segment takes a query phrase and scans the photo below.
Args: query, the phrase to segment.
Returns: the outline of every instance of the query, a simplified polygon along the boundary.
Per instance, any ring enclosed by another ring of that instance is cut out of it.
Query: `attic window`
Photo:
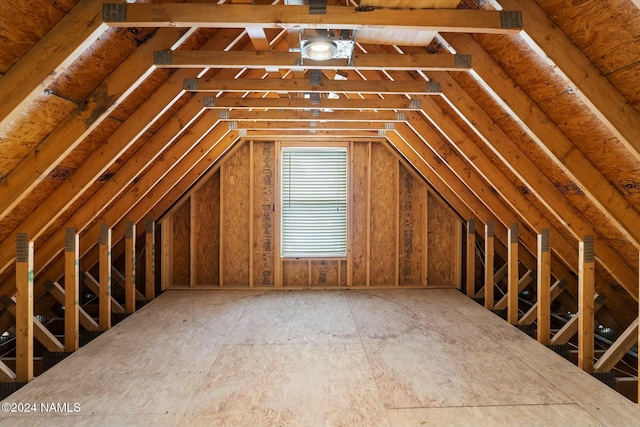
[[[282,257],[346,257],[347,225],[347,147],[282,147],[281,187],[282,215],[281,219],[282,241]]]

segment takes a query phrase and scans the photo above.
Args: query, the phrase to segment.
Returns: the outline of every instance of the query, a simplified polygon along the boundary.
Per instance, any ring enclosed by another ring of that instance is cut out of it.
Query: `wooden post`
[[[489,220],[485,226],[485,274],[484,281],[485,290],[484,294],[485,302],[485,308],[492,310],[494,307],[494,236],[494,224],[493,220]]]
[[[65,290],[64,295],[65,317],[65,351],[70,352],[78,350],[79,346],[79,281],[80,277],[79,272],[79,236],[74,228],[70,227],[66,228],[65,245],[65,271],[64,280]]]
[[[585,236],[583,241],[579,242],[578,301],[578,366],[585,371],[590,373],[594,371],[594,266],[595,262],[594,245],[594,240],[593,236]]]
[[[537,264],[537,340],[544,345],[548,345],[550,340],[550,287],[550,238],[548,229],[542,229],[540,234],[538,234],[537,257],[538,257]]]
[[[102,224],[100,229],[99,250],[99,323],[100,331],[105,331],[111,328],[111,230],[108,225]]]
[[[125,313],[131,313],[135,312],[136,298],[136,278],[135,274],[136,264],[136,225],[131,221],[127,221],[125,235]]]
[[[514,223],[510,227],[508,231],[508,239],[509,243],[508,250],[508,258],[507,262],[508,268],[508,289],[507,294],[508,298],[507,313],[507,319],[510,324],[517,325],[519,316],[518,307],[519,283],[518,260],[518,246],[519,242],[518,235],[518,225]]]
[[[473,298],[475,295],[475,225],[476,219],[469,219],[467,225],[466,257],[466,294],[469,298]]]
[[[33,344],[34,340],[33,325],[33,281],[34,243],[28,241],[28,237],[26,233],[18,233],[16,236],[16,285],[17,289],[16,302],[16,381],[23,382],[27,382],[33,380]]]
[[[153,300],[155,296],[155,224],[153,220],[149,218],[147,221],[146,225],[145,264],[145,297],[147,301]]]

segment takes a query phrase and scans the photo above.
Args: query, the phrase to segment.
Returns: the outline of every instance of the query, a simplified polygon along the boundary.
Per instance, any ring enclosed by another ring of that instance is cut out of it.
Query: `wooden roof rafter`
[[[115,4],[105,3],[103,9],[103,20],[107,25],[121,27],[190,27],[241,28],[252,27],[273,28],[312,29],[333,28],[358,30],[369,29],[382,29],[488,33],[499,34],[518,33],[522,26],[522,17],[519,11],[462,10],[452,9],[376,9],[363,11],[343,6],[328,6],[326,14],[309,14],[308,6],[276,5],[260,6],[225,4],[205,4],[197,3],[175,4],[170,3],[156,4]]]
[[[543,57],[555,65],[554,69],[568,84],[576,95],[585,103],[621,142],[637,160],[640,160],[640,141],[637,137],[640,133],[640,113],[633,108],[620,93],[596,68],[591,62],[535,2],[516,0],[499,0],[500,6],[506,8],[517,7],[522,10],[526,18],[523,30],[520,34],[527,44]],[[638,7],[640,0],[633,0]]]
[[[0,92],[2,99],[0,106],[0,132],[16,118],[28,103],[34,100],[58,75],[62,70],[77,59],[85,49],[95,41],[108,27],[100,20],[102,4],[102,0],[87,0],[80,2],[67,14],[25,55],[6,74],[0,78]]]
[[[501,68],[471,36],[458,37],[457,35],[443,37],[449,41],[454,49],[466,48],[471,49],[478,62],[471,73],[489,94],[513,117],[517,117],[523,128],[564,172],[581,187],[589,198],[598,208],[636,247],[640,249],[640,233],[637,229],[637,225],[640,221],[640,212],[613,187],[599,170],[576,147],[573,143],[542,110]]]
[[[4,217],[23,200],[36,185],[40,182],[87,136],[128,96],[156,69],[149,57],[155,46],[176,47],[185,41],[191,32],[185,34],[171,28],[158,33],[149,41],[138,48],[117,67],[84,101],[80,102],[61,124],[38,145],[36,149],[31,151],[19,165],[10,172],[0,184],[4,196],[0,201],[0,219]]]
[[[27,231],[32,238],[37,239],[64,211],[66,206],[69,206],[82,195],[101,174],[123,153],[132,146],[135,140],[139,137],[175,103],[186,93],[182,88],[182,79],[194,77],[199,74],[198,70],[178,70],[171,79],[167,80],[159,89],[128,118],[124,125],[119,127],[109,138],[105,150],[96,152],[50,196],[45,203],[36,208],[35,213],[27,218],[20,224],[20,228]],[[10,238],[0,242],[0,272],[4,272],[8,268],[13,266],[14,251],[8,248],[13,247],[14,243]],[[229,39],[225,37],[216,37],[204,44],[203,48],[222,48],[229,45]],[[236,45],[237,38],[231,37],[231,44]],[[222,70],[224,75],[233,70]],[[234,30],[222,30],[234,32]],[[73,187],[73,191],[68,190]]]
[[[448,103],[471,128],[503,162],[557,218],[576,239],[595,232],[591,225],[584,219],[561,193],[558,189],[538,168],[513,142],[482,110],[468,93],[449,76],[441,75],[444,82],[443,89],[443,97]],[[624,263],[619,255],[604,242],[599,239],[596,243],[596,257],[607,270],[633,297],[637,298],[636,274]]]

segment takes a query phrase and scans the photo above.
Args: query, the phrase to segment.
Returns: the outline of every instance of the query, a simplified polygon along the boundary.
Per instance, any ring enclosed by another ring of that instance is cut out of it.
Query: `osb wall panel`
[[[357,142],[352,145],[351,160],[351,210],[352,256],[352,285],[357,286],[366,286],[367,268],[367,202],[368,196],[367,183],[367,179],[369,167],[368,152],[370,143],[364,142]]]
[[[460,226],[460,220],[454,216],[449,208],[437,197],[430,193],[428,196],[428,221],[429,227],[428,250],[428,284],[432,286],[451,285],[456,286],[456,260],[457,255],[455,251],[459,244],[456,240],[457,231],[456,228]]]
[[[309,276],[308,261],[293,261],[287,260],[282,262],[282,274],[283,286],[288,287],[304,287],[308,286],[309,280]]]
[[[435,206],[435,213],[429,213],[432,209],[427,202],[428,185],[403,164],[397,156],[382,143],[353,142],[350,154],[351,252],[353,256],[352,286],[367,286],[367,268],[370,264],[370,286],[394,286],[398,274],[398,285],[423,286],[427,273],[424,261],[426,248],[427,224],[434,229],[429,233],[429,244],[434,256],[452,261],[449,267],[441,266],[440,277],[450,272],[445,268],[455,268],[456,251],[459,247],[454,225],[459,222],[447,207]],[[276,260],[276,218],[274,210],[278,175],[275,142],[247,142],[222,163],[220,170],[209,177],[194,191],[195,209],[191,218],[195,240],[192,246],[195,268],[195,285],[219,285],[219,247],[223,252],[223,286],[248,286],[250,270],[250,248],[253,252],[253,285],[257,287],[274,286]],[[304,260],[287,259],[282,261],[282,284],[286,287],[334,287],[347,285],[347,260],[324,259]],[[176,249],[173,256],[178,256],[189,248],[186,222],[191,214],[188,207],[182,206],[174,215]],[[371,219],[371,263],[367,263],[367,216]],[[188,278],[188,261],[182,269],[174,269],[174,276]],[[222,196],[222,218],[218,216]],[[447,284],[442,279],[438,284]]]
[[[319,260],[311,262],[311,286],[338,286],[338,260]]]
[[[271,142],[254,142],[253,147],[254,170],[253,177],[253,243],[253,286],[274,286],[275,253],[275,223],[276,219],[275,214],[275,181],[277,177],[275,144]]]
[[[397,204],[398,162],[394,155],[387,150],[383,144],[372,144],[371,149],[371,248],[371,285],[395,285],[396,261],[396,236]]]
[[[190,220],[191,214],[190,201],[188,198],[173,216],[173,252],[172,256],[173,262],[173,285],[190,285]]]
[[[225,161],[222,170],[222,190],[223,206],[222,210],[223,232],[222,242],[223,260],[223,285],[248,286],[249,282],[249,246],[250,235],[249,226],[250,174],[249,167],[250,163],[249,144],[245,143],[232,157]]]
[[[219,237],[220,229],[220,175],[218,170],[196,191],[195,234],[196,280],[197,285],[219,284],[219,253],[220,241]]]
[[[401,164],[399,172],[399,208],[400,230],[400,249],[399,284],[419,286],[424,284],[422,280],[424,267],[422,262],[423,248],[423,231],[425,224],[424,212],[427,187],[421,180],[417,179]]]

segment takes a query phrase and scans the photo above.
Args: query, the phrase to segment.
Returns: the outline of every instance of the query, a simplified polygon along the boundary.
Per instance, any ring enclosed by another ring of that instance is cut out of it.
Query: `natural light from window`
[[[283,147],[281,152],[282,226],[282,256],[299,258],[308,257],[346,257],[347,237],[347,149],[343,147]]]

